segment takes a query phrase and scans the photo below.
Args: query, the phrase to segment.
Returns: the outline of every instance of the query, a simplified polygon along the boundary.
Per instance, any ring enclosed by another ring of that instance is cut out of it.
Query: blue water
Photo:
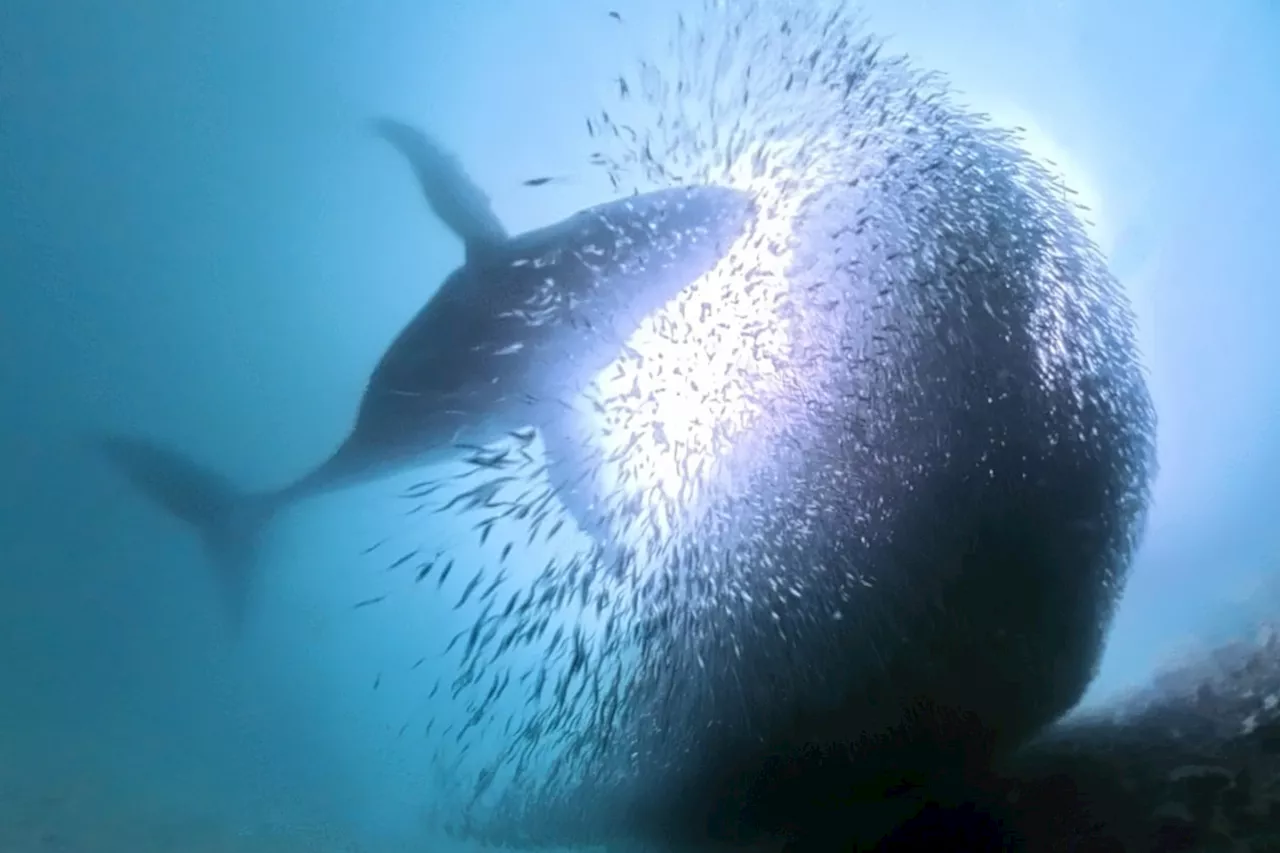
[[[584,0],[356,3],[333,0],[228,0],[205,4],[7,0],[0,15],[0,851],[441,849],[430,807],[451,784],[419,730],[431,716],[448,716],[446,692],[425,698],[439,671],[409,668],[466,622],[419,591],[355,612],[351,603],[389,591],[382,560],[361,560],[361,549],[402,525],[389,487],[370,486],[297,508],[273,531],[244,636],[232,639],[197,542],[144,504],[78,442],[87,428],[142,431],[212,463],[237,481],[265,487],[291,479],[325,455],[346,430],[365,379],[385,345],[462,257],[458,242],[426,213],[401,163],[367,134],[367,118],[390,113],[426,126],[461,155],[513,233],[608,198],[582,125],[628,57],[662,41],[682,3]],[[1080,0],[887,0],[867,6],[869,22],[924,66],[946,71],[969,102],[1002,123],[1026,126],[1032,152],[1053,159],[1094,210],[1095,236],[1133,297],[1160,422],[1160,469],[1151,521],[1089,702],[1103,702],[1187,650],[1247,632],[1280,609],[1280,476],[1280,335],[1276,234],[1280,233],[1280,8],[1263,0],[1222,3]],[[541,175],[566,179],[532,189],[521,182]]]

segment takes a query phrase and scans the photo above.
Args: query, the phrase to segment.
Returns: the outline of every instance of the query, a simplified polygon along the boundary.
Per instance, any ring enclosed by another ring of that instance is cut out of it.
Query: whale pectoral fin
[[[599,485],[596,478],[600,463],[598,451],[594,450],[578,419],[582,416],[570,409],[549,415],[537,428],[543,441],[548,476],[558,498],[583,532],[597,541],[608,540],[609,533],[597,495]]]
[[[508,240],[508,234],[493,212],[489,198],[469,177],[456,157],[419,129],[394,119],[380,118],[373,123],[377,134],[394,146],[409,162],[419,183],[422,192],[432,210],[465,244],[468,264],[491,255]]]

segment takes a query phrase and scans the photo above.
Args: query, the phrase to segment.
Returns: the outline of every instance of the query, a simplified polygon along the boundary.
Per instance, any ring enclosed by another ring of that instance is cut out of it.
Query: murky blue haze
[[[278,485],[319,461],[345,433],[367,374],[390,340],[461,258],[460,244],[425,210],[401,162],[366,131],[369,117],[388,113],[425,126],[460,154],[513,233],[610,197],[582,125],[626,59],[662,42],[681,3],[583,0],[144,2],[6,0],[0,21],[0,850],[444,850],[426,817],[435,792],[448,785],[420,731],[430,717],[450,714],[445,697],[425,698],[439,671],[409,669],[469,619],[423,589],[393,582],[362,549],[391,533],[444,540],[455,533],[403,520],[393,485],[373,485],[298,506],[272,530],[244,635],[232,637],[203,554],[190,533],[148,506],[81,441],[97,428],[143,433],[186,451],[247,485]],[[1034,153],[1055,160],[1094,211],[1095,235],[1134,300],[1159,418],[1160,470],[1152,519],[1090,702],[1142,681],[1182,650],[1248,632],[1280,608],[1279,370],[1280,235],[1280,6],[1259,0],[1207,4],[1158,0],[888,0],[867,7],[870,23],[926,66],[946,71],[970,103],[1027,132]],[[353,602],[387,593],[381,607],[352,610]],[[538,188],[521,182],[543,174],[567,178]]]

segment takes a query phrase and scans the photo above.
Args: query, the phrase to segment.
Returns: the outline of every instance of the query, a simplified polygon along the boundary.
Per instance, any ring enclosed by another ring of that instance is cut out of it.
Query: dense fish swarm
[[[402,557],[439,586],[453,570],[479,615],[450,645],[460,667],[451,694],[464,713],[449,729],[443,771],[461,802],[442,804],[460,834],[495,842],[528,844],[788,838],[801,843],[842,831],[850,845],[878,837],[933,795],[985,772],[1073,705],[1089,681],[1142,524],[1154,465],[1154,418],[1136,353],[1130,309],[1084,230],[1069,192],[1019,147],[1017,137],[954,103],[942,81],[885,52],[850,9],[746,1],[707,6],[678,20],[667,54],[618,79],[615,103],[586,122],[599,147],[594,159],[621,193],[682,184],[718,184],[751,190],[761,211],[755,230],[732,248],[720,266],[645,324],[585,398],[564,403],[580,414],[568,442],[588,460],[569,481],[549,482],[532,433],[501,447],[477,448],[457,478],[419,486],[411,496],[463,514],[499,563],[453,568],[458,556]],[[597,535],[602,547],[553,550],[552,541],[574,526]],[[476,757],[486,740],[503,744],[499,754]]]

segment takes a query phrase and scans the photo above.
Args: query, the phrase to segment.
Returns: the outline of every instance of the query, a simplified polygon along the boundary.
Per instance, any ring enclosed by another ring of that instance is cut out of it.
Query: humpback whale
[[[529,425],[562,434],[555,421],[565,409],[562,400],[578,391],[614,358],[631,327],[718,263],[727,245],[746,231],[754,216],[754,202],[744,192],[713,186],[669,188],[592,207],[549,226],[511,237],[497,219],[484,192],[472,182],[455,157],[420,130],[397,120],[379,119],[373,129],[407,159],[428,206],[465,244],[465,261],[444,282],[388,348],[369,378],[351,431],[332,455],[296,481],[275,490],[249,493],[183,455],[145,438],[114,434],[95,437],[96,444],[146,494],[201,533],[235,618],[242,614],[256,541],[272,517],[298,500],[456,455],[459,444],[483,445]],[[574,460],[558,453],[548,464],[571,466]]]

